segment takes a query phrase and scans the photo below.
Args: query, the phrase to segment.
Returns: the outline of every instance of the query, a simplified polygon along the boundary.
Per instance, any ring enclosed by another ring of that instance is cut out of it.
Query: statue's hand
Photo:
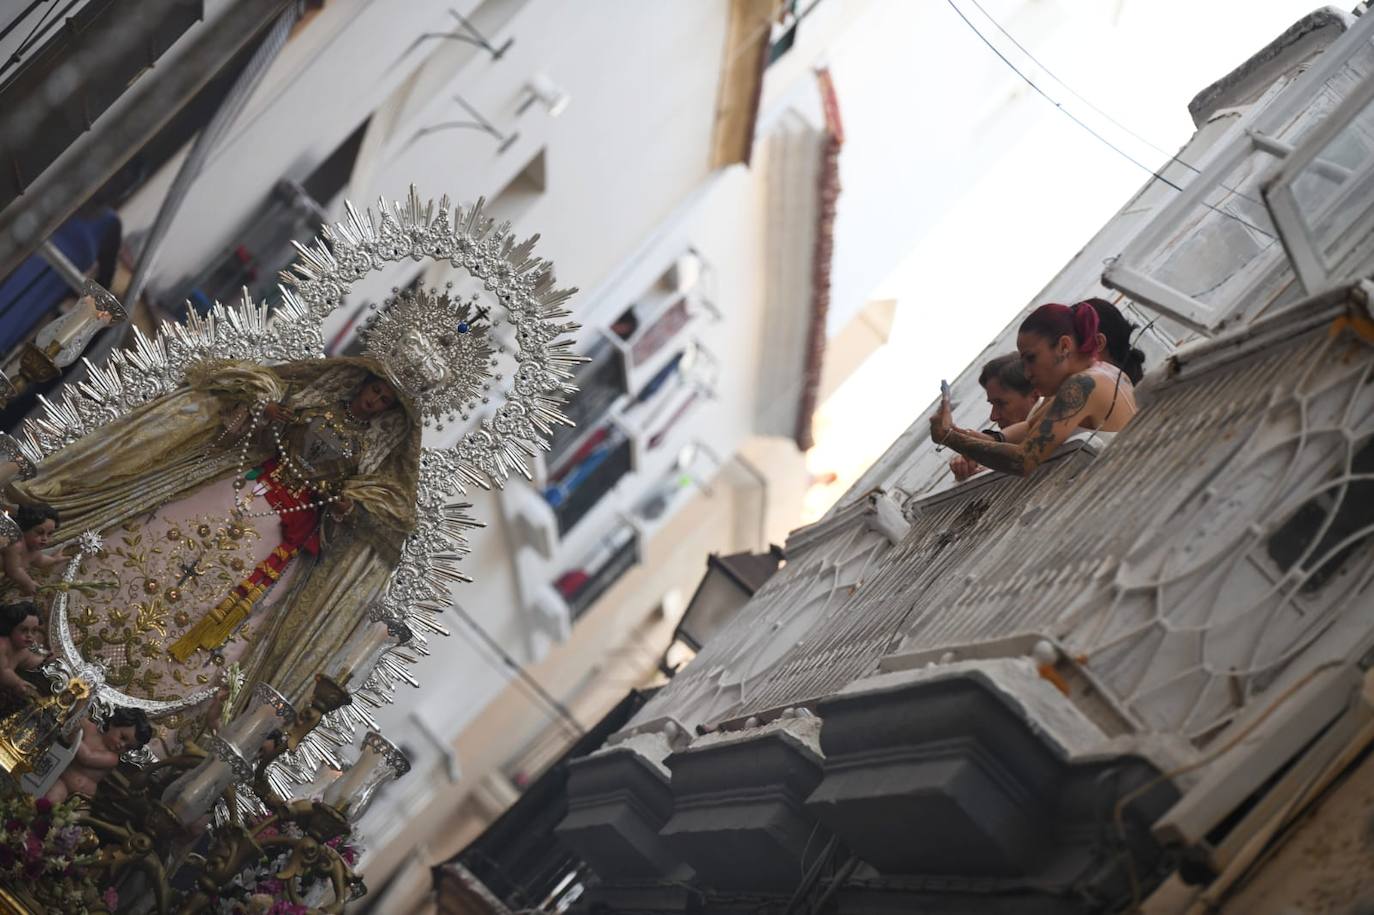
[[[341,520],[349,514],[350,514],[354,507],[353,501],[345,497],[341,496],[338,501],[332,504],[331,509],[331,513],[336,520]]]
[[[222,419],[225,429],[231,434],[239,432],[244,426],[248,418],[249,412],[246,406],[241,405],[224,413]]]
[[[268,403],[264,408],[264,413],[268,418],[274,422],[293,422],[296,418],[296,414],[291,409],[280,403]]]

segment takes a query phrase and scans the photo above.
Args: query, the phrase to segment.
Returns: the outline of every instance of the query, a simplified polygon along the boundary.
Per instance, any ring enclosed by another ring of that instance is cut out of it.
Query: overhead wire
[[[1116,119],[1111,114],[1095,104],[1052,71],[1027,48],[976,0],[968,0],[983,16],[1027,58],[1039,68],[1044,74],[1064,88],[1067,92],[1105,120],[1140,143],[1186,169],[1200,175],[1202,170],[1163,148]],[[1243,198],[1260,206],[1260,202],[1232,188],[1227,188]]]
[[[975,25],[953,0],[946,0],[947,4],[964,23],[1002,62],[1037,94],[1047,101],[1079,127],[1121,157],[1165,185],[1181,193],[1184,188],[1130,154],[1076,115],[1050,94],[1024,72]],[[1270,232],[1233,213],[1202,200],[1202,206],[1226,218],[1231,219],[1274,242],[1278,239]],[[1194,172],[1198,171],[1195,167],[1189,166]]]
[[[8,23],[2,28],[0,28],[0,41],[7,39],[32,12],[45,3],[52,2],[52,0],[33,0],[24,10],[20,12]],[[21,41],[20,47],[22,48],[25,43]]]
[[[12,54],[0,66],[1,75],[22,61],[23,57],[30,51],[39,40],[46,37],[50,28],[77,5],[80,0],[69,0],[65,7],[58,9],[55,0],[53,4],[41,14],[38,21]],[[25,17],[35,9],[37,3],[27,8],[21,18]],[[50,19],[49,16],[55,11],[57,15]],[[18,24],[17,19],[10,28]]]
[[[533,693],[537,701],[545,705],[554,715],[556,720],[566,724],[579,736],[586,735],[586,729],[563,703],[551,694],[517,661],[510,655],[490,633],[459,604],[455,602],[450,605],[451,609],[478,638],[514,675],[517,680]]]

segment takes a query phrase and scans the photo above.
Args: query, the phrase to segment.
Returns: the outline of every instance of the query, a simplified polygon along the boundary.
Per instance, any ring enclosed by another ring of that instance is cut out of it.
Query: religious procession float
[[[469,487],[499,486],[545,446],[573,389],[568,290],[555,288],[552,265],[475,206],[423,201],[412,188],[408,200],[361,214],[352,207],[282,275],[281,302],[225,304],[143,336],[50,402],[20,436],[0,441],[8,583],[0,618],[0,765],[6,773],[0,805],[0,912],[335,913],[367,891],[357,870],[357,821],[380,786],[408,771],[407,758],[378,732],[371,710],[391,701],[442,622],[469,530],[478,525],[462,499]],[[386,265],[406,260],[451,265],[459,282],[397,292],[374,307],[360,332],[361,355],[325,357],[321,325],[360,280]],[[119,303],[98,295],[86,324],[110,320]],[[84,325],[70,328],[56,345],[91,337]],[[451,445],[426,447],[425,429]]]

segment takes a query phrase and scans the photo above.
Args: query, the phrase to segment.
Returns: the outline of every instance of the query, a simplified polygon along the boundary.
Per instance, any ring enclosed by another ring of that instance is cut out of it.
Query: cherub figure
[[[110,714],[104,725],[98,725],[88,718],[81,722],[82,735],[71,763],[44,796],[54,804],[58,804],[74,794],[90,798],[94,796],[101,782],[107,774],[118,766],[121,756],[125,751],[146,745],[152,739],[152,727],[145,714],[137,709],[119,708]]]
[[[37,669],[45,659],[34,647],[42,644],[42,626],[40,612],[31,601],[21,601],[0,606],[0,686],[18,698],[31,699],[38,695],[37,689],[20,675],[21,671]]]
[[[28,505],[20,505],[13,516],[22,533],[21,538],[3,550],[3,570],[12,587],[29,596],[36,596],[39,586],[30,573],[34,569],[47,569],[63,561],[58,552],[45,550],[59,524],[59,513],[48,504],[39,503]]]

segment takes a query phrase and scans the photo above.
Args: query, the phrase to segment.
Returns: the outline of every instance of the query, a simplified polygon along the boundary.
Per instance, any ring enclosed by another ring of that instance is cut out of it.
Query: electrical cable
[[[571,726],[579,736],[585,736],[586,730],[566,706],[553,696],[508,653],[502,647],[497,640],[460,605],[454,602],[450,608],[515,675],[520,681],[526,685],[562,720]]]
[[[4,41],[20,24],[24,20],[37,8],[47,2],[52,2],[52,0],[33,0],[30,4],[5,26],[0,31],[0,41]],[[23,48],[23,41],[19,46]]]
[[[1184,188],[1129,154],[1075,115],[1017,67],[959,8],[953,0],[946,0],[947,4],[974,34],[1009,68],[1036,93],[1051,104],[1078,126],[1127,161],[1149,174],[1156,180],[1181,193]],[[1273,234],[1234,214],[1202,200],[1202,206],[1226,218],[1233,220],[1272,241],[1278,241]]]
[[[48,29],[76,6],[79,0],[69,0],[66,6],[57,11],[57,15],[50,20],[49,15],[56,7],[44,11],[38,22],[16,49],[14,53],[0,65],[0,75],[18,64],[37,42],[37,40],[46,37]],[[26,13],[32,11],[32,5]]]
[[[1122,123],[1077,91],[1052,71],[1024,46],[1005,28],[976,0],[969,0],[982,15],[1023,54],[1047,75],[1072,95],[1105,120],[1137,141],[1181,166],[1197,174],[1203,174],[1200,169],[1152,142]],[[1263,203],[1233,188],[1225,188],[1257,206]]]

